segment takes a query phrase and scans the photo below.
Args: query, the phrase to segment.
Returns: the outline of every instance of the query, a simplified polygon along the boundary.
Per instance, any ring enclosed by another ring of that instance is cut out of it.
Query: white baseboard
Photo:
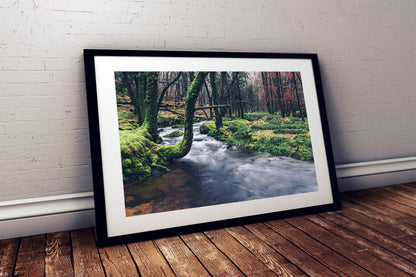
[[[416,168],[415,170],[401,171],[396,172],[380,173],[372,175],[368,175],[346,178],[338,179],[338,187],[340,192],[350,191],[364,189],[376,187],[380,187],[389,185],[400,184],[416,182]]]
[[[391,172],[395,172],[412,170],[416,170],[416,157],[405,157],[407,158],[402,158],[382,160],[377,161],[363,162],[346,164],[336,165],[337,179],[356,177],[379,174],[383,174]]]
[[[34,198],[22,199],[7,201],[0,201],[0,221],[27,218],[37,216],[44,216],[65,213],[94,209],[93,192],[85,192],[83,193],[77,193]]]
[[[48,233],[86,228],[95,226],[95,218],[94,209],[89,209],[91,210],[77,211],[65,213],[52,214],[44,216],[36,216],[24,218],[0,221],[0,239],[3,239],[28,236]]]
[[[77,229],[95,226],[94,201],[92,192],[86,192],[53,196],[5,201],[0,201],[0,239],[26,236],[54,232]]]
[[[338,187],[341,192],[355,190],[384,186],[394,184],[416,182],[416,157],[407,157],[405,158],[391,159],[375,161],[336,165],[336,171],[338,182]]]
[[[94,204],[92,192],[86,192],[45,197],[4,201],[0,201],[0,239],[17,237],[83,228],[95,226]],[[401,183],[416,182],[416,157],[405,158],[368,162],[337,165],[336,169],[340,191],[346,191],[355,190]]]

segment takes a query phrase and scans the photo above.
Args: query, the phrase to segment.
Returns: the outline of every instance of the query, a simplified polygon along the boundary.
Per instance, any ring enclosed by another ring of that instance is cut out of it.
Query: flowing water
[[[125,185],[126,215],[133,215],[212,205],[293,194],[309,192],[318,190],[313,162],[306,162],[287,157],[276,157],[265,153],[255,152],[246,153],[234,148],[227,148],[226,144],[206,135],[200,134],[199,127],[202,123],[195,123],[194,128],[194,137],[192,147],[188,155],[175,161],[169,166],[170,172],[149,177],[134,184]],[[175,130],[184,130],[167,127],[160,130],[164,145],[173,145],[178,143],[182,137],[170,138],[163,137]]]

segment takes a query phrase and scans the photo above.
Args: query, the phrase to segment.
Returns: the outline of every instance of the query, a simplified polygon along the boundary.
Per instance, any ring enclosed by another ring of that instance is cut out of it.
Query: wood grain
[[[382,260],[386,262],[411,275],[416,276],[416,266],[412,263],[406,259],[394,254],[386,249],[376,244],[365,239],[350,231],[339,226],[332,222],[327,220],[320,216],[316,215],[311,215],[306,217],[309,220],[315,223],[325,229],[357,246],[360,250],[358,251],[365,251]]]
[[[258,237],[242,226],[234,227],[225,229],[228,232],[259,259],[274,272],[279,276],[305,276],[305,273],[298,268],[281,255],[270,246],[260,239]]]
[[[375,205],[385,209],[392,210],[392,215],[403,219],[416,226],[416,209],[401,203],[395,201],[383,196],[383,195],[372,193],[372,190],[363,190],[359,191],[349,192],[344,196],[354,201],[354,199],[360,203],[365,203],[369,205]]]
[[[408,186],[401,184],[397,185],[383,187],[383,189],[387,190],[390,192],[395,193],[404,197],[406,197],[413,200],[416,200],[416,188],[410,187],[412,186]]]
[[[409,224],[413,226],[412,228],[416,228],[416,218],[407,214],[401,212],[392,208],[390,208],[388,203],[383,203],[383,199],[374,199],[368,198],[364,195],[357,196],[351,193],[343,194],[341,197],[342,201],[346,200],[352,202],[350,203],[359,204],[365,207],[386,215],[387,217],[398,220],[405,224]]]
[[[203,265],[212,276],[244,276],[241,272],[224,254],[215,247],[203,233],[195,233],[181,236],[182,239]]]
[[[0,240],[0,277],[11,276],[12,276],[15,262],[16,261],[17,253],[19,246],[20,239],[18,238],[13,238],[15,239],[10,239]]]
[[[416,200],[409,194],[404,194],[403,192],[397,191],[392,191],[387,188],[382,187],[372,190],[371,192],[378,196],[385,197],[394,201],[398,202],[399,204],[403,204],[413,208],[415,209],[416,207]],[[412,215],[416,216],[416,210],[415,210]]]
[[[212,242],[239,268],[242,272],[248,276],[276,276],[276,274],[271,270],[262,262],[255,256],[246,248],[242,245],[232,236],[228,232],[223,229],[218,230],[204,232]]]
[[[46,235],[35,235],[37,236],[22,237],[21,242],[15,267],[14,276],[33,276],[35,277],[40,276],[44,276],[45,268],[45,255]]]
[[[399,228],[396,228],[396,226],[373,218],[362,214],[351,209],[346,208],[337,213],[351,220],[358,222],[367,226],[377,231],[403,243],[411,246],[415,244],[416,238],[414,234],[409,235],[407,232],[403,231]]]
[[[105,276],[95,241],[92,229],[82,229],[80,230],[71,231],[72,244],[73,254],[74,272],[75,276]]]
[[[281,235],[283,236],[305,252],[308,253],[320,262],[334,271],[341,276],[366,276],[371,274],[355,263],[352,262],[328,246],[316,240],[307,234],[287,223],[288,222],[300,227],[304,229],[305,222],[302,221],[302,218],[292,218],[286,221],[281,221],[283,220],[267,222],[266,224]],[[312,226],[308,226],[309,229]]]
[[[329,246],[346,257],[347,257],[352,261],[377,276],[407,276],[404,272],[386,263],[346,240],[343,239],[304,218],[299,217],[299,218],[290,219],[288,221],[303,230],[308,232],[308,234],[317,240]]]
[[[354,202],[348,199],[344,198],[343,201],[343,205],[344,209],[342,210],[350,209],[377,220],[385,223],[404,232],[408,235],[416,235],[416,230],[415,226],[403,221],[393,217],[389,214],[380,209],[376,210],[374,208],[370,208]]]
[[[309,276],[337,276],[339,275],[325,266],[307,253],[303,251],[299,248],[276,232],[271,229],[265,225],[261,223],[246,225],[248,229],[278,252],[292,263],[298,267]]]
[[[361,223],[354,221],[340,215],[332,213],[321,214],[324,218],[333,222],[368,240],[373,242],[396,254],[413,262],[416,262],[416,249],[398,241],[387,236],[382,233],[370,228],[366,228],[366,226]]]
[[[140,275],[144,277],[161,276],[166,276],[170,277],[175,275],[163,255],[157,247],[153,241],[144,241],[140,242],[128,244],[128,248],[138,268]]]
[[[195,256],[185,244],[179,237],[175,236],[175,237],[164,238],[155,240],[156,244],[161,251],[173,270],[176,275],[181,276],[209,276],[209,274]]]
[[[86,229],[4,240],[0,240],[0,276],[189,276],[382,276],[416,276],[416,183],[405,184],[350,192],[340,194],[343,206],[341,210],[228,228],[102,248],[97,248],[94,229]]]
[[[115,246],[99,248],[99,252],[102,264],[104,268],[105,272],[107,276],[121,276],[119,277],[128,276],[134,277],[135,276],[139,276],[134,262],[128,250],[126,245],[118,245]]]
[[[47,234],[46,243],[45,269],[45,276],[54,276],[58,277],[63,276],[74,276],[73,265],[71,259],[71,250],[70,237],[69,232],[59,232],[57,233],[53,233]]]

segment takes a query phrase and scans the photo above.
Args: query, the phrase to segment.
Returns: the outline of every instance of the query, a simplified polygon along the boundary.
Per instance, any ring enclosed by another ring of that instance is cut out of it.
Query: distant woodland
[[[210,118],[217,114],[229,117],[244,118],[245,113],[266,111],[271,114],[279,114],[283,117],[290,116],[305,117],[305,110],[301,77],[299,72],[211,72],[204,78],[197,102],[198,107],[206,107]],[[175,113],[175,107],[184,102],[188,91],[195,78],[196,72],[155,72],[158,87],[157,102],[159,110]],[[117,96],[129,96],[140,125],[143,121],[145,116],[144,102],[147,91],[147,72],[116,72]]]

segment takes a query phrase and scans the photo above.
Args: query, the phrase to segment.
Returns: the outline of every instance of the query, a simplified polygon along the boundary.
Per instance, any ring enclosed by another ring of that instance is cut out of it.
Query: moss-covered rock
[[[132,181],[143,178],[162,171],[169,171],[166,167],[166,162],[160,156],[156,149],[158,145],[150,140],[150,135],[143,127],[135,130],[120,130],[120,148],[121,152],[123,176],[124,180]]]
[[[179,137],[183,135],[183,133],[181,131],[177,130],[174,131],[170,133],[165,135],[163,136],[165,137]]]
[[[208,134],[210,130],[215,129],[215,125],[214,121],[208,121],[201,124],[201,126],[199,128],[201,134]]]

